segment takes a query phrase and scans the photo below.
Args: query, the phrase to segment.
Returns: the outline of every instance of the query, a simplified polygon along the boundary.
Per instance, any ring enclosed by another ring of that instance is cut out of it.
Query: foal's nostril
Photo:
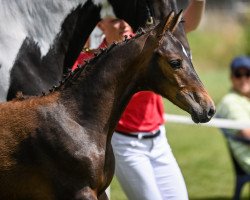
[[[208,112],[207,115],[210,119],[213,115],[214,115],[216,111],[214,107],[211,107]]]

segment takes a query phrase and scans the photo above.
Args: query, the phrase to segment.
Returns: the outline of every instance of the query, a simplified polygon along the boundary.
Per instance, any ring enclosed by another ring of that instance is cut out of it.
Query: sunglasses
[[[245,73],[241,73],[237,71],[235,72],[234,72],[233,76],[236,78],[241,78],[245,76],[247,78],[249,78],[250,76],[250,71],[244,72]]]

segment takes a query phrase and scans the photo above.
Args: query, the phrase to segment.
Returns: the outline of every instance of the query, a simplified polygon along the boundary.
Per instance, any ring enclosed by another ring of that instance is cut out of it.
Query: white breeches
[[[116,161],[115,174],[129,200],[187,200],[188,198],[187,192],[184,180],[178,165],[173,155],[170,147],[165,136],[165,127],[160,125],[161,134],[155,138],[145,139],[139,139],[122,135],[115,133],[112,138],[112,144]]]

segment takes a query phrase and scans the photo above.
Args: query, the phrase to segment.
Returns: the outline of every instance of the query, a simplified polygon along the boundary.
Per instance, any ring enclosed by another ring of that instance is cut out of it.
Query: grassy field
[[[167,132],[167,137],[177,160],[183,173],[186,183],[190,199],[193,200],[226,200],[231,199],[233,193],[234,181],[234,173],[228,151],[223,137],[217,128],[207,127],[169,123],[166,124]],[[222,26],[215,21],[219,18],[215,18],[211,17],[210,21],[207,19],[199,30],[189,35],[189,40],[193,55],[193,62],[198,73],[202,81],[217,105],[221,98],[230,88],[228,69],[228,65],[233,57],[240,54],[244,54],[244,48],[245,48],[243,27],[237,23],[231,18],[219,19],[224,22]],[[111,186],[111,200],[127,200],[121,189],[115,177]],[[187,114],[166,100],[165,103],[165,112],[173,114]],[[249,185],[244,189],[242,197],[248,196]]]

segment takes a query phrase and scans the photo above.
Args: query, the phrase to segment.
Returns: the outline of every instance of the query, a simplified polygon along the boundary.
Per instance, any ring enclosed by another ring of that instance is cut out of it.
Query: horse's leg
[[[109,200],[109,199],[105,191],[98,197],[98,200]]]

